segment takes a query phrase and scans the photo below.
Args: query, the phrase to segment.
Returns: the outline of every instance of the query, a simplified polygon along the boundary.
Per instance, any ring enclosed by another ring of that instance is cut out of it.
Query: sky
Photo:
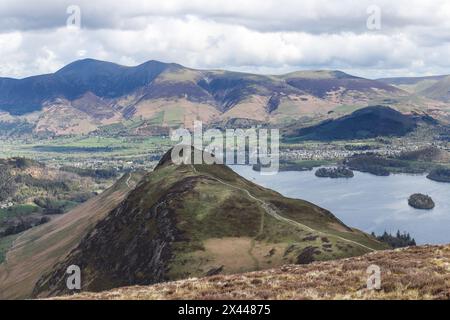
[[[151,60],[179,63],[188,67],[204,69],[224,69],[257,73],[276,74],[308,69],[336,69],[367,78],[398,76],[417,76],[450,73],[450,1],[386,0],[197,0],[184,1],[178,0],[128,0],[124,1],[92,0],[0,0],[0,77],[21,78],[34,75],[53,72],[73,61],[85,58],[94,58],[132,66]]]

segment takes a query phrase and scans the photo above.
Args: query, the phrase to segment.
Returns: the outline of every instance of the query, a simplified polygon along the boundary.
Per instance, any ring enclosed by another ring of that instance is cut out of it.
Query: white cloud
[[[301,69],[323,68],[344,70],[368,77],[377,77],[392,74],[413,74],[450,73],[450,62],[448,58],[450,51],[450,4],[442,0],[427,2],[415,0],[380,1],[286,0],[242,0],[238,2],[195,0],[142,1],[132,0],[114,2],[103,0],[94,1],[80,0],[76,2],[81,8],[81,30],[65,28],[66,8],[74,1],[68,0],[58,1],[44,0],[35,3],[22,0],[3,0],[0,4],[0,76],[22,77],[39,73],[53,72],[60,67],[74,60],[86,57],[108,60],[127,65],[132,65],[152,59],[178,63],[197,68],[223,68],[246,71],[278,73]],[[382,13],[382,28],[378,31],[371,31],[366,29],[367,7],[373,4],[380,6]]]

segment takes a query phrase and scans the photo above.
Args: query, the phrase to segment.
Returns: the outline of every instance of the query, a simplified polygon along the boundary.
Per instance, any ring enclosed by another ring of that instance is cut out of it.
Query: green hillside
[[[244,179],[224,165],[173,165],[167,153],[153,173],[148,173],[128,196],[91,230],[68,255],[41,277],[34,288],[33,296],[43,297],[66,293],[64,276],[67,265],[76,264],[82,269],[83,279],[82,290],[99,291],[126,285],[145,284],[216,274],[228,274],[265,269],[290,263],[303,264],[318,260],[327,260],[358,255],[387,247],[370,236],[346,226],[329,212],[305,201],[286,198],[275,192],[256,185]]]
[[[123,177],[113,186],[99,195],[80,205],[63,215],[57,217],[49,222],[26,231],[20,234],[0,239],[0,299],[18,299],[30,297],[36,281],[56,263],[65,257],[93,227],[102,218],[122,201],[126,195],[135,185],[142,176],[141,172],[140,173],[127,174]]]

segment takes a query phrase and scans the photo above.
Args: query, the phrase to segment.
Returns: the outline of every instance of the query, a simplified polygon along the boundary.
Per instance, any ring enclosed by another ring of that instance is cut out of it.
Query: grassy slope
[[[110,291],[98,293],[85,293],[68,297],[62,297],[62,299],[137,299],[142,300],[167,299],[349,299],[450,299],[450,246],[425,246],[389,251],[381,251],[358,257],[341,260],[324,262],[316,262],[305,266],[289,265],[274,269],[237,275],[217,276],[166,283],[150,286],[118,288]],[[381,270],[381,290],[367,290],[367,267],[373,264],[378,265]]]
[[[199,172],[203,172],[215,176],[224,181],[247,190],[254,196],[274,206],[280,215],[297,222],[304,224],[307,228],[304,228],[307,235],[318,235],[321,237],[329,236],[329,238],[345,246],[351,245],[353,249],[358,251],[361,247],[339,239],[335,239],[335,237],[341,237],[359,242],[375,249],[383,249],[387,248],[365,234],[356,230],[347,227],[329,212],[307,201],[287,198],[276,192],[259,186],[241,177],[228,168],[220,166],[205,166],[200,166]],[[284,223],[277,223],[284,227],[288,226],[292,227],[292,225]],[[309,227],[316,231],[307,230]],[[270,227],[274,224],[267,223]]]
[[[84,290],[98,291],[126,285],[128,281],[126,275],[112,275],[110,271],[123,265],[134,278],[131,283],[151,283],[161,281],[142,269],[142,261],[135,261],[131,258],[141,250],[129,244],[136,235],[150,246],[153,241],[160,241],[157,226],[161,222],[155,218],[143,218],[157,206],[162,214],[166,210],[175,218],[177,231],[181,236],[170,244],[170,259],[161,261],[165,266],[163,280],[172,280],[203,276],[215,268],[221,268],[222,273],[229,274],[264,269],[289,263],[306,263],[316,260],[327,260],[364,254],[374,249],[385,249],[385,246],[362,232],[348,228],[327,211],[305,201],[286,198],[275,192],[256,185],[244,179],[225,166],[211,165],[182,166],[164,165],[146,176],[121,206],[125,211],[112,212],[108,221],[96,228],[95,236],[85,238],[83,242],[61,265],[65,266],[83,260]],[[39,292],[40,296],[54,295],[62,292],[62,284],[53,285],[63,270],[58,266],[44,276]],[[116,219],[124,214],[132,214],[129,222],[123,223]],[[265,206],[269,206],[281,216],[270,215]],[[101,269],[97,258],[102,252]],[[113,243],[114,247],[105,247],[104,243]],[[109,230],[121,230],[113,234]],[[142,277],[135,276],[142,273]]]
[[[212,210],[217,210],[217,203],[230,203],[244,206],[243,210],[237,210],[237,219],[241,224],[247,222],[242,220],[245,210],[251,211],[256,209],[258,214],[264,214],[267,221],[263,226],[266,230],[258,235],[260,224],[255,224],[254,220],[258,215],[251,216],[247,226],[242,229],[248,230],[253,227],[254,234],[249,233],[248,236],[257,235],[258,239],[281,240],[284,234],[275,232],[276,226],[283,228],[293,228],[292,235],[285,235],[285,241],[293,240],[301,235],[312,236],[329,236],[331,240],[335,240],[345,246],[351,245],[354,250],[365,249],[334,237],[343,237],[367,245],[375,249],[385,249],[386,247],[365,234],[356,230],[347,227],[329,212],[303,200],[286,198],[276,192],[257,185],[243,178],[225,166],[215,165],[196,165],[196,174],[213,177],[231,185],[224,185],[216,181],[209,181],[208,185],[201,184],[195,188],[200,192],[192,206],[200,206],[199,210],[193,210],[196,215],[205,215],[201,208],[205,202],[201,195],[213,196],[208,200],[209,205],[206,209],[214,218],[211,223],[217,223],[217,229],[221,229],[224,224],[228,224],[229,217],[220,217]],[[271,217],[261,208],[261,204],[257,203],[241,190],[236,188],[247,190],[253,196],[273,205],[282,216],[305,225],[305,228],[295,227],[288,223],[280,223]],[[214,193],[209,191],[217,187],[216,192],[220,193],[220,197],[214,197]],[[250,202],[250,208],[245,208],[245,201]],[[315,231],[308,230],[312,227]],[[210,223],[206,226],[210,229]],[[262,220],[261,215],[258,220]]]
[[[25,233],[16,240],[12,249],[8,252],[6,264],[0,265],[0,289],[4,298],[29,297],[38,278],[50,274],[56,262],[63,261],[62,265],[82,259],[88,261],[84,269],[84,283],[99,283],[106,271],[89,264],[89,259],[95,260],[100,253],[105,256],[106,261],[120,261],[130,258],[117,253],[126,251],[130,236],[142,231],[142,225],[138,220],[171,191],[176,190],[168,199],[168,210],[175,213],[177,229],[183,234],[183,240],[172,244],[173,254],[167,264],[166,280],[181,279],[192,276],[202,276],[212,269],[222,266],[222,272],[227,274],[264,269],[289,263],[305,263],[315,260],[327,260],[364,254],[372,249],[383,249],[387,247],[362,232],[348,228],[327,211],[305,201],[285,198],[275,192],[256,185],[244,179],[225,166],[212,165],[182,166],[166,165],[147,175],[129,195],[121,206],[136,215],[132,222],[120,227],[110,251],[111,257],[100,247],[104,241],[110,239],[110,228],[96,229],[94,241],[89,251],[78,250],[67,256],[68,252],[75,248],[94,226],[123,200],[128,190],[125,179],[115,187],[49,224]],[[152,229],[153,220],[145,221],[145,232],[150,232],[146,239],[150,242],[156,231]],[[102,285],[110,289],[125,284],[116,282]],[[100,239],[100,246],[96,247],[95,239]],[[187,191],[178,191],[185,188],[189,180]],[[53,269],[54,276],[60,271]],[[269,213],[266,205],[271,208]]]
[[[29,296],[37,279],[55,263],[72,249],[97,221],[103,217],[122,200],[140,177],[139,173],[134,175],[129,181],[127,175],[112,187],[100,195],[77,207],[68,213],[53,220],[49,223],[29,230],[20,235],[14,242],[11,248],[6,255],[6,262],[0,264],[0,299],[24,298]]]

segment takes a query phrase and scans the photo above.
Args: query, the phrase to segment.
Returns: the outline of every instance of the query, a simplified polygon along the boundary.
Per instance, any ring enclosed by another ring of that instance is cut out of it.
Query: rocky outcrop
[[[109,214],[107,218],[99,222],[93,230],[84,238],[76,249],[72,251],[66,259],[59,263],[48,273],[39,279],[33,291],[33,295],[37,297],[61,294],[74,293],[67,289],[65,281],[67,277],[66,270],[69,265],[78,265],[81,269],[82,285],[82,291],[99,291],[130,284],[152,284],[166,280],[165,276],[167,263],[171,256],[171,243],[177,239],[179,233],[176,229],[173,212],[166,206],[171,194],[168,195],[160,199],[148,210],[142,211],[132,203],[129,198]]]

